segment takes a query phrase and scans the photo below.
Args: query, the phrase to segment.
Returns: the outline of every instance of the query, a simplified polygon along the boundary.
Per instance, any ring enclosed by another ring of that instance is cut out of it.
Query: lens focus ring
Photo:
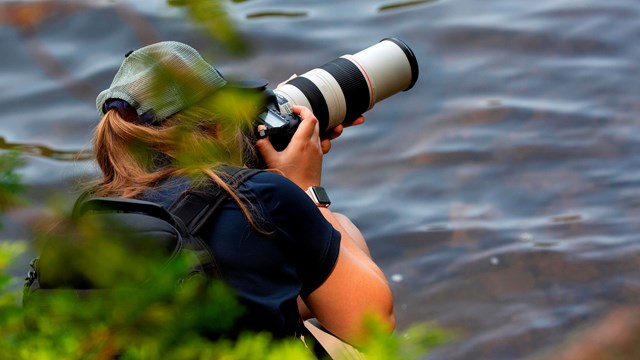
[[[370,102],[370,95],[369,88],[365,76],[359,68],[349,60],[344,58],[338,58],[324,65],[320,68],[326,71],[333,76],[336,81],[340,86],[345,98],[346,112],[345,119],[340,119],[339,122],[355,120],[356,117],[368,110]]]
[[[312,81],[302,76],[300,76],[286,82],[289,84],[299,89],[305,96],[312,108],[313,113],[319,121],[321,131],[326,130],[329,122],[329,113],[326,101],[320,90]]]

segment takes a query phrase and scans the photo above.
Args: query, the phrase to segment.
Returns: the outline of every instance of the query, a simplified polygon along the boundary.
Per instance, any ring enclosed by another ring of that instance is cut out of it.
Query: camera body
[[[261,125],[265,125],[266,129],[258,131],[258,137],[261,138],[268,136],[271,143],[277,151],[281,151],[285,149],[290,141],[298,126],[301,120],[299,116],[293,113],[281,112],[281,108],[276,95],[270,90],[265,90],[266,99],[266,103],[262,112],[258,115],[257,124]]]

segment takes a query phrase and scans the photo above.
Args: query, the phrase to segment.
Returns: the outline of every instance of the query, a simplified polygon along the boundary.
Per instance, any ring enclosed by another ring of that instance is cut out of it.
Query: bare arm
[[[390,332],[395,326],[395,320],[393,310],[393,298],[391,290],[385,276],[366,251],[361,246],[366,243],[359,243],[350,233],[349,227],[354,225],[346,218],[339,214],[334,214],[327,209],[321,209],[324,216],[342,235],[342,240],[337,262],[331,274],[324,283],[304,300],[311,313],[332,333],[342,339],[354,345],[360,345],[368,336],[368,332],[363,321],[366,316],[374,316],[384,324]]]

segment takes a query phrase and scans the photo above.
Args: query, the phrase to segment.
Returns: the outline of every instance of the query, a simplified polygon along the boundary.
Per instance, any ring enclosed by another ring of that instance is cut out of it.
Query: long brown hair
[[[238,195],[223,179],[217,169],[221,164],[243,166],[248,157],[255,156],[254,147],[250,145],[248,126],[252,126],[252,122],[235,119],[231,120],[214,115],[209,106],[194,106],[166,119],[159,125],[140,124],[137,120],[137,116],[134,111],[121,113],[114,109],[109,110],[103,117],[95,130],[93,143],[96,161],[102,172],[103,177],[91,185],[91,193],[95,196],[134,198],[150,187],[157,186],[172,176],[190,176],[195,183],[207,181],[212,181],[225,190],[240,208],[253,228],[261,232],[266,233],[254,220],[255,212],[253,206]]]

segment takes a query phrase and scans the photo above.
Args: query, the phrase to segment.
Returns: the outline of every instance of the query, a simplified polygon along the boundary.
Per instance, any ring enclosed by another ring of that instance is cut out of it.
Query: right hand
[[[296,105],[292,107],[293,112],[301,117],[301,122],[287,147],[283,150],[279,152],[274,149],[268,138],[261,139],[256,142],[256,146],[264,160],[267,168],[277,170],[304,190],[311,186],[315,186],[320,185],[322,167],[323,145],[321,142],[319,131],[319,123],[316,117],[308,108]]]
[[[339,124],[333,128],[326,131],[321,135],[321,142],[324,155],[330,151],[331,147],[331,140],[333,140],[340,136],[345,128],[352,126],[355,126],[363,124],[365,120],[363,116],[361,115],[353,120]],[[279,88],[286,84],[291,80],[297,77],[297,74],[292,74],[290,78],[278,84],[276,88]]]

